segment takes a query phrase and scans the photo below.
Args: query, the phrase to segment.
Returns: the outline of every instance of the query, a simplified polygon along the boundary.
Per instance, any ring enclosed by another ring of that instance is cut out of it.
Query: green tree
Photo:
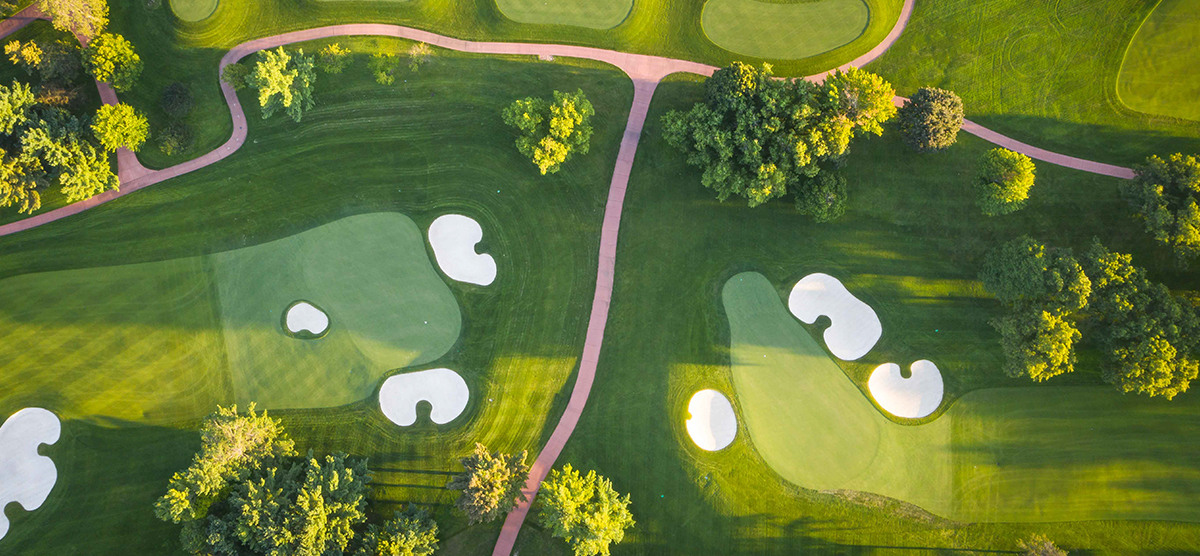
[[[1028,156],[1001,148],[994,148],[984,153],[979,162],[975,184],[978,194],[978,203],[984,215],[993,216],[1009,214],[1024,207],[1035,178],[1035,166]]]
[[[351,61],[351,50],[335,42],[325,46],[318,53],[316,62],[319,69],[329,74],[339,74],[348,66]]]
[[[4,50],[10,61],[25,70],[27,74],[32,75],[41,65],[44,54],[43,50],[37,42],[32,40],[24,42],[18,40],[14,40],[4,45]]]
[[[400,64],[400,59],[396,54],[379,52],[372,55],[368,63],[368,67],[372,72],[377,83],[383,85],[392,85],[395,80],[395,72]]]
[[[47,81],[62,84],[66,84],[74,79],[82,69],[82,55],[81,50],[77,44],[60,39],[52,42],[39,43],[42,53],[40,61],[37,68],[44,85]]]
[[[172,155],[188,151],[192,146],[194,139],[194,133],[192,127],[185,122],[179,121],[170,122],[164,129],[156,133],[156,135],[160,150],[165,154]]]
[[[301,121],[304,112],[316,105],[312,95],[317,80],[313,58],[304,56],[303,50],[298,50],[294,56],[280,47],[274,50],[259,51],[259,59],[252,73],[247,78],[247,83],[258,91],[259,100],[264,120],[281,108],[296,122]]]
[[[961,98],[953,92],[939,88],[921,87],[897,112],[901,135],[909,146],[920,152],[933,152],[947,148],[956,142],[957,135],[964,121],[964,110]]]
[[[539,521],[556,537],[564,538],[571,547],[575,556],[610,555],[610,544],[622,542],[626,529],[634,525],[633,517],[628,508],[630,504],[629,494],[623,498],[613,489],[610,481],[591,471],[583,477],[567,463],[561,471],[553,470],[541,486]]]
[[[1143,221],[1147,232],[1153,236],[1155,240],[1172,248],[1181,263],[1200,254],[1200,208],[1196,205],[1200,199],[1200,160],[1194,157],[1176,153],[1164,160],[1156,156],[1149,157],[1144,165],[1134,166],[1135,178],[1121,185],[1121,193],[1134,209],[1136,216]]]
[[[58,180],[68,202],[75,202],[87,199],[106,191],[118,189],[119,179],[111,170],[111,164],[107,152],[95,149],[89,142],[73,141],[65,145],[66,159],[58,165],[59,171]]]
[[[24,126],[30,119],[31,112],[36,102],[32,89],[27,85],[14,79],[10,87],[0,86],[0,132],[6,135],[12,135],[19,126]]]
[[[16,206],[19,213],[29,214],[41,208],[40,189],[47,185],[48,180],[40,160],[35,156],[30,156],[23,152],[15,156],[10,155],[0,149],[0,207]]]
[[[417,72],[421,66],[428,62],[433,54],[432,48],[427,44],[423,42],[417,42],[410,47],[408,51],[409,65],[410,71]]]
[[[1005,373],[1011,377],[1028,376],[1039,383],[1061,374],[1072,372],[1076,360],[1075,346],[1082,336],[1070,319],[1060,313],[1036,309],[1015,311],[990,323],[1002,334],[1001,344],[1006,357]]]
[[[122,147],[128,148],[132,151],[137,152],[149,136],[149,125],[147,119],[130,106],[122,103],[114,105],[104,105],[100,107],[92,124],[93,133],[105,150],[112,152]]]
[[[518,129],[520,134],[516,141],[518,151],[532,160],[542,174],[555,173],[576,154],[587,155],[593,130],[589,120],[594,114],[594,108],[581,89],[573,93],[553,92],[553,103],[544,99],[531,97],[515,101],[502,112],[503,122]]]
[[[832,221],[843,215],[845,211],[845,205],[848,192],[845,178],[839,173],[828,171],[823,171],[814,178],[806,180],[803,187],[795,193],[796,207],[801,214],[811,215],[816,222],[821,223]]]
[[[120,35],[108,33],[103,33],[91,40],[83,51],[83,68],[97,80],[110,83],[116,92],[126,92],[134,86],[142,71],[142,62],[130,42]]]
[[[251,71],[249,67],[239,63],[233,63],[226,66],[221,73],[221,81],[227,84],[237,92],[247,87],[249,78]]]
[[[812,199],[828,198],[829,191],[836,191],[837,182],[813,180],[821,171],[822,165],[835,166],[847,152],[852,137],[882,133],[882,123],[894,115],[893,88],[877,76],[857,69],[832,74],[820,85],[799,79],[773,80],[769,64],[760,69],[738,62],[716,72],[705,84],[705,100],[686,112],[672,111],[663,116],[663,133],[668,143],[685,153],[688,164],[702,168],[701,184],[716,191],[719,201],[734,196],[744,197],[752,207],[792,192],[801,197],[810,185],[824,189],[796,202],[799,209],[820,213]],[[841,210],[836,202],[826,204],[835,213]]]
[[[1069,250],[1049,248],[1027,236],[1021,236],[1002,245],[988,254],[981,269],[980,278],[986,289],[1003,302],[1019,308],[1043,308],[1053,311],[1075,311],[1087,305],[1092,288],[1092,283],[1079,262]]]
[[[491,453],[482,444],[476,443],[474,453],[460,460],[465,472],[454,476],[445,488],[463,491],[454,504],[468,519],[468,525],[490,522],[504,515],[525,499],[522,489],[528,477],[529,467],[525,462],[526,452],[514,455],[499,452]]]
[[[1017,543],[1021,551],[1021,556],[1067,556],[1067,551],[1061,549],[1045,536],[1040,534],[1035,534],[1026,539],[1021,540]]]
[[[179,82],[174,82],[164,87],[160,100],[160,104],[165,114],[172,119],[179,119],[186,118],[191,111],[194,103],[193,95],[187,85]]]
[[[42,12],[50,17],[54,27],[61,30],[74,33],[86,39],[93,37],[104,29],[108,21],[108,5],[106,0],[37,0],[37,4]]]
[[[438,529],[437,523],[429,517],[428,512],[410,504],[404,512],[396,512],[394,518],[386,522],[383,527],[372,525],[368,527],[356,556],[430,556],[438,547],[437,537]]]

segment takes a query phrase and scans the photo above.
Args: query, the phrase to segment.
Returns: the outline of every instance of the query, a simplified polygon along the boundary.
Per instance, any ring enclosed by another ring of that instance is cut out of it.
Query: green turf
[[[396,213],[375,213],[338,220],[287,238],[212,256],[212,266],[218,288],[225,345],[237,400],[243,405],[255,400],[265,408],[333,407],[362,399],[371,393],[390,370],[427,363],[444,355],[458,340],[462,318],[454,296],[431,265],[422,231],[406,216]],[[308,300],[322,308],[330,319],[330,329],[320,340],[300,341],[284,333],[280,325],[282,312],[296,300]]]
[[[630,12],[634,0],[495,0],[499,10],[507,17],[517,22],[533,24],[552,24],[576,26],[598,29],[607,29],[619,25]]]
[[[1140,27],[1129,46],[1121,66],[1117,87],[1118,98],[1129,108],[1146,113],[1200,121],[1200,73],[1195,70],[1200,61],[1200,48],[1196,48],[1200,35],[1200,3],[1190,0],[1162,0]]]
[[[300,446],[367,456],[377,474],[372,484],[379,519],[410,501],[434,504],[447,555],[474,554],[493,541],[501,523],[471,527],[449,510],[455,494],[441,488],[477,440],[501,451],[537,450],[545,441],[566,399],[583,344],[596,273],[596,238],[632,94],[631,81],[611,68],[469,56],[440,56],[391,88],[375,84],[362,53],[339,79],[318,83],[319,105],[298,124],[285,117],[264,121],[251,114],[249,139],[243,148],[220,163],[47,226],[0,239],[0,279],[29,280],[114,265],[143,263],[163,269],[166,261],[215,260],[236,249],[259,246],[356,215],[383,212],[407,214],[421,231],[446,212],[472,215],[486,231],[478,250],[493,254],[500,272],[488,288],[446,281],[462,312],[462,331],[450,352],[429,364],[456,369],[467,382],[473,398],[462,419],[441,427],[430,423],[421,404],[416,426],[399,428],[382,416],[373,396],[341,408],[278,411]],[[153,426],[87,415],[72,407],[90,398],[59,395],[72,387],[68,369],[49,359],[32,368],[6,364],[0,374],[21,373],[54,385],[53,389],[0,389],[0,415],[36,404],[64,414],[64,443],[63,487],[36,513],[9,508],[14,530],[0,542],[0,554],[18,556],[174,554],[178,530],[153,520],[148,502],[164,490],[171,472],[184,467],[198,444],[195,421],[166,420]],[[499,112],[515,98],[583,88],[597,111],[590,153],[573,159],[560,173],[544,177],[514,148],[515,132],[502,123]],[[113,325],[102,330],[110,357],[124,357],[129,382],[145,379],[147,388],[160,388],[155,405],[183,404],[193,394],[181,387],[186,373],[208,367],[203,361],[158,365],[151,346],[142,347],[134,333]],[[150,288],[130,289],[108,283],[84,287],[93,299],[122,295],[135,306]],[[25,340],[84,344],[99,331],[82,328],[68,339],[26,333]],[[217,332],[210,312],[208,324],[181,331],[173,342],[185,345],[191,335]],[[38,311],[48,320],[69,324],[71,313],[52,314],[53,294]],[[356,50],[407,47],[394,41],[354,41]],[[77,381],[98,399],[107,395],[98,385]],[[408,249],[401,242],[382,250],[367,240],[381,254]],[[104,360],[82,359],[76,365],[105,366]],[[264,316],[277,325],[281,306]],[[233,402],[229,385],[215,394]],[[2,348],[29,351],[31,344]],[[47,292],[72,299],[70,292]],[[173,288],[186,287],[181,276]]]
[[[869,21],[869,10],[863,0],[825,0],[818,2],[788,3],[770,3],[757,0],[709,0],[704,7],[702,22],[705,33],[716,44],[736,53],[763,58],[800,59],[830,51],[851,42],[863,33]]]
[[[217,8],[219,0],[168,0],[172,13],[181,20],[187,22],[197,22],[205,19],[211,15]]]

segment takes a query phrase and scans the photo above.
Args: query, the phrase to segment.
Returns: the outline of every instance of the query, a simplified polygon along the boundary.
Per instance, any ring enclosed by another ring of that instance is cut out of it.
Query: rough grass
[[[614,69],[480,57],[439,57],[390,88],[375,84],[361,55],[340,79],[320,82],[321,103],[299,125],[284,117],[263,121],[251,114],[249,139],[243,149],[217,164],[61,221],[0,239],[0,278],[35,281],[40,271],[56,277],[104,266],[182,260],[263,244],[357,214],[398,211],[424,226],[443,213],[472,214],[489,234],[478,248],[494,255],[502,273],[489,288],[447,282],[463,313],[463,330],[455,346],[435,363],[462,373],[473,394],[464,418],[443,427],[430,424],[423,405],[414,427],[398,428],[379,412],[374,396],[341,408],[277,412],[301,446],[369,457],[379,518],[410,501],[434,504],[449,554],[474,554],[494,540],[499,523],[471,528],[448,510],[454,494],[441,488],[476,440],[498,450],[537,452],[562,408],[583,343],[596,272],[596,240],[613,167],[632,96],[631,82]],[[14,528],[0,543],[0,554],[19,556],[59,555],[80,552],[102,556],[175,553],[178,530],[154,521],[149,503],[164,490],[171,472],[183,468],[198,445],[195,421],[144,422],[84,416],[90,403],[134,404],[121,380],[160,388],[154,406],[184,405],[192,394],[184,386],[188,369],[154,359],[155,351],[126,321],[134,320],[135,310],[123,308],[97,325],[53,336],[5,323],[5,333],[22,332],[24,345],[4,349],[37,353],[42,343],[98,343],[77,366],[121,366],[127,373],[89,384],[87,376],[53,360],[4,365],[3,376],[35,377],[51,388],[0,389],[0,415],[34,404],[64,414],[64,440],[47,451],[60,467],[62,481],[42,510],[31,512],[8,508]],[[597,111],[591,153],[574,159],[558,174],[543,178],[515,149],[515,134],[500,121],[499,110],[516,98],[578,88],[584,89]],[[38,319],[63,328],[73,325],[64,301],[53,296],[36,305]],[[90,286],[93,301],[121,295],[136,307],[141,282]],[[179,331],[179,350],[196,334],[217,335],[212,313],[193,330]],[[194,271],[181,272],[176,288],[186,291],[184,278],[198,280]],[[202,371],[209,365],[187,362]]]
[[[497,0],[496,4],[501,12],[508,18],[521,23],[569,25],[598,29],[608,29],[619,25],[629,13],[634,0]]]
[[[867,27],[870,17],[867,5],[861,0],[827,0],[819,2],[787,3],[769,3],[758,0],[711,0],[705,4],[702,22],[705,33],[717,45],[737,53],[763,58],[799,59],[823,53],[849,43],[862,34]]]
[[[1128,108],[1145,113],[1200,121],[1200,73],[1195,69],[1200,61],[1200,51],[1197,47],[1197,41],[1200,37],[1200,4],[1186,0],[1163,0],[1146,19],[1136,33],[1124,57],[1117,86],[1118,97]]]

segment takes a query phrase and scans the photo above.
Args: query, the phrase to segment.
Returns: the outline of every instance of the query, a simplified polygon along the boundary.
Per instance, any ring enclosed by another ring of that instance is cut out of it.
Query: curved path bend
[[[591,59],[607,63],[622,69],[633,80],[634,96],[611,182],[600,238],[597,282],[579,370],[566,410],[533,465],[524,492],[528,500],[508,514],[492,556],[509,556],[540,484],[560,454],[578,422],[593,384],[612,294],[618,232],[625,191],[651,98],[659,82],[668,74],[684,72],[709,76],[718,68],[688,61],[587,47],[547,44],[466,41],[407,27],[385,24],[349,24],[315,28],[244,42],[225,53],[218,68],[218,76],[225,67],[256,51],[304,41],[341,36],[376,35],[414,40],[457,51],[486,54],[527,55],[547,59],[557,56]],[[64,218],[155,184],[216,163],[238,150],[247,138],[246,116],[235,92],[227,83],[219,82],[235,127],[231,136],[221,147],[192,160],[161,170],[150,170],[141,165],[134,154],[122,148],[117,154],[121,189],[1,226],[0,235],[9,235]],[[991,142],[1039,160],[1084,171],[1124,178],[1132,177],[1132,170],[1046,151],[998,134],[967,120],[962,129]],[[863,66],[883,54],[901,35],[911,15],[914,0],[905,0],[898,22],[883,42],[867,53],[840,68]],[[43,15],[33,6],[0,23],[0,39]],[[107,84],[98,83],[103,102],[116,104],[117,96]],[[807,78],[819,82],[825,73]],[[905,99],[896,96],[895,103],[902,104]]]

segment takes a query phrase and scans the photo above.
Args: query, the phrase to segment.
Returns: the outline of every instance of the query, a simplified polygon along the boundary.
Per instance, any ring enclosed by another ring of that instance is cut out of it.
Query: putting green
[[[217,8],[219,0],[169,0],[170,7],[173,13],[180,19],[184,21],[193,22],[201,21],[209,17]]]
[[[820,54],[850,43],[864,32],[869,21],[869,9],[863,0],[822,0],[815,2],[787,3],[773,3],[756,0],[709,0],[702,12],[702,28],[712,42],[723,48],[740,54],[771,59],[800,59]]]
[[[723,288],[723,301],[730,325],[733,382],[751,440],[768,465],[787,480],[806,488],[860,490],[899,499],[952,519],[977,522],[1026,522],[1124,519],[1200,521],[1200,464],[1191,456],[1200,446],[1199,402],[1182,397],[1170,403],[1120,394],[1104,387],[1042,387],[991,389],[971,392],[934,422],[918,426],[898,425],[883,416],[787,310],[773,285],[759,273],[745,273],[732,277]]]
[[[1162,0],[1144,22],[1133,38],[1125,55],[1117,82],[1118,96],[1125,105],[1140,112],[1200,121],[1200,73],[1194,70],[1200,63],[1200,49],[1196,46],[1200,37],[1200,3],[1193,0]]]
[[[633,0],[496,0],[498,7],[505,16],[520,23],[569,25],[601,29],[608,29],[619,25],[629,13],[633,4]]]

